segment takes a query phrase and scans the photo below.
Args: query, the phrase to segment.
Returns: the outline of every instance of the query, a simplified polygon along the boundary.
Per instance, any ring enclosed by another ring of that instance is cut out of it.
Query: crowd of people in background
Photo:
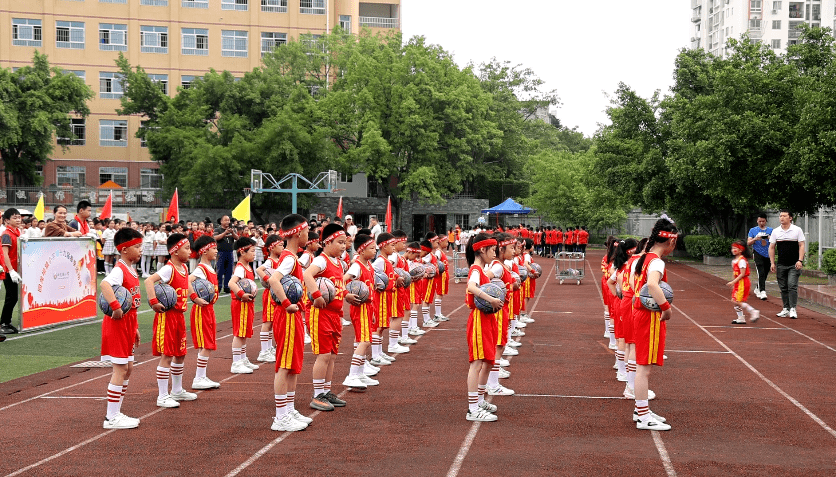
[[[458,225],[448,230],[448,241],[450,249],[463,252],[469,238],[483,232],[494,233],[507,233],[515,238],[531,239],[534,245],[534,253],[539,256],[551,258],[562,252],[573,253],[586,253],[586,248],[589,242],[590,235],[585,226],[567,227],[565,231],[562,227],[550,226],[544,226],[534,227],[530,225],[522,224],[512,225],[505,228],[499,225],[494,228],[490,228],[483,224],[478,224],[469,229],[464,230]]]

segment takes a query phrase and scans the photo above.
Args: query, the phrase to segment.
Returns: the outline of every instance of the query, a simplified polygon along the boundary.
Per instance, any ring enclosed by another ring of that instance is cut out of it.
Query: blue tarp
[[[509,198],[500,204],[494,207],[487,209],[482,209],[481,213],[490,214],[528,214],[534,211],[533,210],[518,203],[511,198]]]

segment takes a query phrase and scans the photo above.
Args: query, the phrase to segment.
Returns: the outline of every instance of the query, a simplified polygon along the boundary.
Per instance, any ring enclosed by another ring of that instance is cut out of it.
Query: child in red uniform
[[[638,259],[643,255],[647,242],[647,238],[642,238],[634,249],[627,249],[630,258],[624,268],[621,279],[622,297],[621,308],[622,328],[625,338],[627,353],[626,373],[627,381],[623,394],[625,398],[635,400],[634,388],[637,365],[636,361],[635,340],[633,328],[633,306],[635,282],[635,265]],[[655,393],[648,388],[648,400],[655,399]]]
[[[255,255],[255,241],[247,237],[240,237],[234,244],[238,257],[238,262],[235,267],[227,286],[231,289],[231,313],[233,328],[232,355],[233,360],[230,371],[234,374],[250,374],[260,366],[250,362],[246,352],[247,339],[252,337],[253,331],[255,290],[251,293],[245,293],[238,284],[241,279],[248,279],[254,281],[255,275],[251,265]]]
[[[744,241],[740,240],[733,243],[731,250],[734,257],[732,264],[734,279],[725,285],[732,287],[732,300],[735,304],[735,310],[738,317],[731,324],[746,324],[746,320],[744,316],[744,310],[750,313],[750,322],[756,322],[759,318],[759,311],[755,309],[746,303],[751,290],[749,260],[751,257],[751,253]]]
[[[425,334],[426,330],[421,330],[418,326],[418,315],[419,309],[426,291],[427,284],[427,280],[424,276],[414,278],[409,288],[410,317],[408,321],[409,328],[407,336],[412,335],[419,336]],[[421,259],[422,254],[426,254],[427,252],[422,251],[421,247],[418,242],[410,242],[407,246],[404,256],[410,267],[416,265],[424,266],[424,262]]]
[[[269,235],[264,243],[268,251],[268,259],[256,269],[255,273],[262,281],[265,285],[262,295],[262,325],[260,333],[260,351],[256,361],[265,362],[275,362],[276,358],[276,349],[273,345],[273,325],[275,318],[281,311],[280,309],[270,296],[270,288],[266,286],[268,270],[272,271],[275,270],[279,263],[279,257],[283,254],[284,248],[284,241],[279,235]]]
[[[322,247],[318,233],[308,230],[308,240],[303,245],[304,250],[299,257],[299,262],[302,267],[303,272],[312,262],[314,258]],[[307,322],[304,318],[307,314],[307,311],[310,307],[310,303],[305,285],[303,280],[303,289],[304,291],[301,303],[303,308],[304,338],[304,344],[311,344],[310,332],[307,327]]]
[[[615,336],[617,341],[616,358],[616,379],[620,382],[627,382],[626,357],[627,352],[624,328],[624,323],[632,319],[632,314],[627,316],[622,315],[621,301],[623,296],[623,291],[621,287],[621,280],[627,261],[632,253],[627,250],[635,250],[637,243],[634,238],[615,242],[613,248],[613,257],[608,274],[607,286],[610,292],[610,319],[614,326]]]
[[[615,236],[608,236],[606,243],[606,252],[601,261],[601,269],[602,275],[601,280],[603,307],[604,305],[604,314],[605,328],[604,337],[609,339],[609,349],[616,350],[616,341],[613,328],[614,326],[610,318],[610,300],[611,294],[607,285],[607,280],[609,279],[610,259],[613,245],[616,241]]]
[[[355,259],[343,277],[345,283],[354,280],[359,280],[367,286],[369,291],[369,297],[364,303],[350,302],[349,314],[354,330],[354,340],[357,344],[351,359],[350,372],[343,382],[343,385],[354,390],[363,391],[369,386],[375,386],[380,383],[364,373],[366,355],[369,350],[373,334],[376,330],[376,310],[375,271],[370,260],[374,258],[377,249],[373,236],[358,233],[354,238],[354,245],[356,249]]]
[[[449,318],[442,314],[441,308],[443,295],[447,294],[447,285],[446,281],[449,281],[449,277],[445,276],[445,272],[440,272],[440,265],[443,261],[446,270],[446,255],[444,251],[446,247],[446,236],[440,236],[429,232],[426,236],[433,247],[432,255],[435,260],[436,268],[439,270],[435,278],[435,296],[434,300],[435,310],[432,320],[436,322],[440,322],[449,321]]]
[[[500,356],[513,348],[507,346],[511,324],[514,317],[514,291],[519,288],[512,274],[511,266],[516,248],[516,240],[509,234],[494,234],[494,238],[498,241],[497,254],[497,259],[491,262],[488,270],[492,276],[500,279],[504,282],[506,289],[506,300],[502,307],[495,315],[497,324],[496,349],[496,356]],[[513,395],[514,391],[499,384],[500,368],[498,361],[494,362],[488,378],[486,389],[489,395]],[[519,354],[514,349],[513,354]]]
[[[527,270],[528,278],[523,284],[522,301],[522,311],[519,321],[527,324],[536,321],[527,313],[528,301],[534,296],[536,289],[536,274],[533,266],[533,256],[535,252],[535,242],[531,239],[526,239],[523,246],[522,265]]]
[[[295,409],[295,394],[298,376],[302,371],[304,348],[303,303],[292,304],[285,294],[281,279],[286,276],[293,276],[301,281],[304,279],[302,266],[297,258],[295,251],[306,244],[308,240],[308,223],[302,215],[292,214],[283,218],[280,225],[281,238],[287,241],[287,246],[279,256],[268,283],[267,293],[271,290],[278,298],[280,303],[276,304],[277,311],[274,316],[273,329],[277,345],[275,361],[274,398],[276,410],[271,429],[277,431],[296,431],[304,429],[312,422],[311,418],[304,416]],[[272,297],[268,300],[274,304]]]
[[[373,265],[375,272],[384,274],[389,278],[386,290],[378,292],[376,305],[377,319],[377,328],[372,337],[372,359],[369,363],[374,366],[386,366],[394,362],[395,358],[383,352],[383,340],[389,335],[393,320],[399,315],[398,291],[400,286],[403,282],[401,277],[395,273],[395,269],[389,258],[395,253],[395,245],[398,239],[388,233],[381,233],[376,240],[379,251],[378,257],[374,260]],[[400,329],[399,322],[396,329]]]
[[[108,429],[125,429],[138,427],[140,420],[126,416],[121,413],[121,407],[133,366],[134,358],[133,354],[134,348],[140,341],[136,311],[140,303],[140,290],[139,279],[134,268],[135,263],[141,259],[142,235],[133,229],[125,228],[116,233],[113,241],[121,257],[109,275],[104,278],[100,285],[102,294],[109,304],[112,311],[111,316],[103,316],[102,329],[101,361],[111,361],[113,371],[107,390],[107,410],[103,428]],[[131,296],[132,302],[130,310],[123,314],[119,301],[117,301],[112,286],[121,286],[127,289]]]
[[[466,420],[485,422],[496,421],[496,406],[488,402],[484,398],[488,378],[496,358],[496,343],[498,336],[497,320],[493,313],[484,313],[475,306],[474,297],[478,297],[490,303],[496,311],[504,305],[502,301],[486,294],[479,287],[490,282],[494,275],[485,269],[487,265],[495,262],[497,241],[486,233],[479,233],[472,237],[466,247],[465,254],[469,266],[468,279],[465,301],[471,311],[468,319],[467,338],[470,364],[467,377],[468,399],[468,409]]]
[[[330,391],[335,359],[339,349],[342,331],[343,300],[357,303],[357,297],[346,292],[343,279],[343,270],[341,257],[347,246],[345,230],[338,224],[328,224],[321,230],[323,252],[315,258],[304,273],[304,281],[308,290],[315,290],[310,294],[313,298],[308,317],[308,328],[311,334],[311,348],[316,357],[313,369],[313,381],[314,397],[310,404],[312,408],[325,411],[332,411],[336,407],[342,407],[347,404]],[[336,292],[331,303],[326,303],[316,285],[316,278],[321,276],[330,279],[334,284]]]
[[[198,353],[195,377],[192,384],[192,389],[209,389],[221,387],[219,383],[208,378],[206,373],[211,352],[217,349],[216,340],[216,322],[214,306],[218,299],[219,291],[217,274],[212,266],[212,262],[217,259],[217,243],[212,235],[201,235],[194,242],[195,250],[200,261],[188,278],[191,285],[197,278],[205,279],[214,286],[215,295],[212,301],[208,303],[193,292],[192,297],[193,305],[191,310],[190,321],[193,344]]]
[[[433,328],[438,326],[440,320],[435,320],[431,318],[429,312],[431,303],[434,303],[437,295],[438,286],[440,279],[438,268],[438,260],[433,251],[437,245],[437,234],[430,232],[420,244],[421,250],[421,258],[425,269],[430,269],[432,277],[427,277],[427,284],[422,302],[421,309],[423,317],[423,326],[429,328]]]
[[[406,353],[410,351],[408,345],[418,342],[409,337],[409,319],[406,318],[406,311],[410,309],[409,296],[410,287],[400,287],[396,289],[397,295],[397,312],[391,322],[391,326],[389,334],[389,343],[387,351],[394,354]],[[392,234],[395,239],[394,251],[388,258],[394,267],[401,269],[408,272],[409,268],[407,259],[400,253],[406,251],[406,242],[407,238],[406,233],[401,230],[395,230]]]
[[[167,238],[166,247],[170,257],[169,262],[145,280],[146,294],[149,299],[149,303],[156,313],[153,325],[152,352],[154,356],[160,356],[156,374],[159,394],[156,403],[159,407],[172,408],[180,406],[179,402],[195,400],[197,395],[183,389],[182,382],[186,349],[186,327],[184,314],[187,308],[186,300],[193,292],[188,276],[187,263],[191,252],[187,236],[174,232]],[[154,286],[158,282],[167,283],[173,287],[176,293],[176,304],[170,309],[166,311],[156,296]],[[168,389],[169,375],[171,379],[171,393]]]
[[[636,346],[637,372],[635,382],[635,390],[636,406],[632,417],[637,424],[637,429],[654,430],[668,430],[672,427],[665,422],[665,418],[651,412],[648,405],[648,384],[651,365],[663,366],[666,332],[666,321],[671,318],[671,306],[666,300],[663,292],[659,285],[659,281],[666,281],[665,262],[661,259],[673,251],[676,245],[677,229],[672,221],[664,216],[655,223],[645,249],[646,253],[636,263],[636,286],[633,291],[637,295],[643,286],[647,283],[651,297],[660,305],[661,312],[651,311],[644,307],[637,296],[634,300],[633,329]]]

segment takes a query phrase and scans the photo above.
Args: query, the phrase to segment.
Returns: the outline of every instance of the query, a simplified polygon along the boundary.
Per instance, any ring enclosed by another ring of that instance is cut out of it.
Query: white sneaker
[[[176,408],[180,406],[180,403],[170,397],[170,395],[163,396],[158,396],[156,403],[157,407],[170,408]]]
[[[784,308],[783,310],[775,315],[778,317],[787,317],[790,315],[790,311],[788,309]]]
[[[127,429],[136,428],[139,426],[140,420],[135,418],[128,417],[121,413],[119,413],[110,419],[105,419],[103,422],[103,429]]]
[[[518,348],[522,346],[522,343],[518,341],[513,340],[509,340],[507,343],[508,346],[511,346],[515,348]]]
[[[391,345],[386,349],[390,353],[394,353],[399,354],[406,353],[410,352],[410,348],[399,344],[395,344],[397,345]]]
[[[354,376],[349,375],[345,379],[342,384],[347,387],[360,391],[364,391],[367,389],[367,385],[360,379],[360,376]]]
[[[419,341],[408,337],[402,337],[398,339],[398,343],[402,345],[410,345],[415,344]]]
[[[636,424],[637,429],[647,430],[664,431],[670,430],[672,428],[669,424],[657,421],[651,417],[644,421],[640,420],[637,421]]]
[[[385,360],[389,362],[391,365],[391,363],[396,361],[396,358],[385,353],[381,352],[380,357]]]
[[[365,385],[370,386],[375,386],[379,385],[379,381],[372,378],[367,375],[364,374],[359,376],[360,379]]]
[[[467,421],[490,422],[497,421],[497,416],[483,409],[478,409],[476,412],[468,411],[466,417]]]
[[[652,411],[650,411],[650,417],[654,419],[659,422],[663,423],[667,422],[665,418],[656,414]],[[639,421],[639,417],[638,413],[634,408],[633,419],[634,423]]]
[[[438,326],[440,324],[439,323],[434,321],[431,319],[429,320],[424,320],[423,323],[423,327],[428,328],[433,328]]]
[[[380,370],[381,369],[373,365],[368,362],[365,362],[363,368],[363,374],[369,376],[373,376],[379,373]]]
[[[766,292],[765,291],[761,291],[759,297],[762,300],[767,300],[768,296]]]
[[[305,333],[304,338],[304,344],[309,344],[313,341],[312,340],[309,334]]]
[[[503,356],[515,356],[519,354],[519,352],[515,348],[506,346],[503,352]]]
[[[494,413],[498,410],[497,406],[485,400],[483,400],[478,403],[478,408],[485,411],[492,413]]]
[[[273,422],[271,426],[271,430],[285,432],[294,432],[304,430],[307,426],[307,424],[297,420],[290,414],[286,414],[280,419],[273,416]]]
[[[750,315],[750,322],[754,323],[755,322],[759,319],[760,315],[760,314],[759,310],[753,310]]]
[[[413,327],[409,329],[409,335],[413,335],[418,336],[422,335],[426,333],[426,331],[421,329],[417,327]]]
[[[444,322],[449,321],[449,318],[443,315],[435,315],[433,319],[438,322]]]
[[[351,326],[352,324],[350,320],[347,320],[343,318],[342,321],[342,325],[345,326]]]
[[[247,356],[244,356],[238,361],[243,362],[244,366],[245,366],[253,370],[258,369],[259,369],[260,366],[256,364],[250,362]]]
[[[626,387],[625,388],[623,392],[623,397],[630,400],[634,400],[635,398],[634,389],[630,388],[629,384],[624,386]]]
[[[291,415],[293,419],[294,419],[307,425],[313,422],[313,419],[309,417],[302,415],[299,411],[294,409],[294,410],[288,412],[287,414]]]
[[[617,381],[622,382],[627,382],[627,378],[626,373],[618,372],[617,371],[616,376]]]
[[[501,385],[494,388],[489,387],[485,389],[489,395],[494,395],[509,396],[514,394],[514,391]]]
[[[192,389],[203,390],[208,389],[219,388],[220,387],[220,383],[212,381],[207,377],[203,377],[201,378],[194,378],[192,385]]]
[[[616,350],[617,348],[617,343],[613,341],[611,341],[608,346],[609,349],[612,350]]]
[[[387,366],[392,364],[387,360],[383,359],[383,356],[378,356],[376,357],[375,357],[370,360],[370,364],[377,367],[382,366]]]
[[[517,320],[517,328],[526,328],[527,326],[528,325],[524,322],[520,320]]]
[[[501,359],[496,360],[497,364],[501,367],[506,367],[510,366],[510,362],[508,359],[504,358],[499,358]]]
[[[798,317],[796,310],[796,308],[790,308],[789,313],[789,317],[792,319],[797,319]]]
[[[252,374],[253,372],[252,368],[247,367],[243,360],[235,361],[231,366],[230,372],[233,374]]]
[[[520,321],[527,324],[535,322],[535,320],[527,316],[523,316],[517,321]]]
[[[271,353],[269,349],[267,350],[261,351],[258,356],[257,361],[262,362],[266,362],[270,363],[276,361],[276,357],[275,352]]]
[[[617,370],[618,368],[618,361],[616,360],[617,361],[613,364],[612,369]]]
[[[520,337],[525,336],[525,333],[515,328],[515,329],[511,331],[511,337]]]
[[[507,370],[501,367],[500,366],[499,374],[499,378],[502,379],[510,378],[511,373]]]
[[[189,392],[182,388],[179,392],[169,394],[170,398],[176,401],[192,401],[197,399],[197,394]]]

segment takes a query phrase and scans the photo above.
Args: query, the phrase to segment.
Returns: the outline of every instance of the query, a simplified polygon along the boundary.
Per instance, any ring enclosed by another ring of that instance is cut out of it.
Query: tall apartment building
[[[829,27],[836,30],[836,0],[691,0],[692,8],[692,26],[691,48],[701,48],[717,56],[725,55],[725,46],[727,38],[739,38],[747,31],[752,39],[756,39],[778,51],[786,51],[786,46],[797,43],[800,33],[797,29],[800,24],[806,23],[812,26]]]
[[[145,146],[134,136],[143,118],[119,116],[115,111],[123,94],[114,62],[120,52],[124,53],[132,65],[141,65],[169,96],[212,68],[241,76],[260,65],[262,55],[301,34],[323,34],[338,25],[354,33],[367,26],[374,32],[400,28],[400,0],[3,0],[0,12],[0,67],[15,68],[31,64],[34,49],[49,56],[51,65],[71,72],[85,80],[96,94],[90,102],[91,113],[86,119],[73,119],[73,125],[77,139],[61,141],[70,145],[66,153],[58,147],[42,172],[45,186],[96,187],[109,180],[131,189],[155,189],[160,187],[161,177]]]

